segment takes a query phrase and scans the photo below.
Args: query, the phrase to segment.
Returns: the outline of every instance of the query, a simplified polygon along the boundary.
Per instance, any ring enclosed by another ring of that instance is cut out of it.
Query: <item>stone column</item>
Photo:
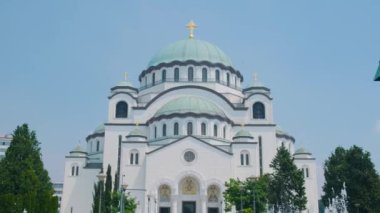
[[[178,195],[172,195],[171,198],[171,211],[169,211],[175,213],[178,212]]]
[[[201,198],[201,213],[207,213],[207,195],[202,195]]]

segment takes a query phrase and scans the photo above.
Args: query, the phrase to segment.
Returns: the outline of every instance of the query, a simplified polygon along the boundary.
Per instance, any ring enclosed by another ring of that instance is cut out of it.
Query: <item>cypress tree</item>
[[[105,212],[107,213],[111,213],[112,199],[111,194],[112,196],[112,180],[111,171],[111,167],[109,164],[107,170],[106,175],[105,190],[104,194],[105,206]]]
[[[29,130],[28,124],[24,124],[17,127],[13,134],[13,138],[10,147],[7,149],[5,157],[0,163],[0,198],[1,202],[0,207],[0,212],[20,212],[24,209],[26,209],[28,213],[56,213],[58,206],[57,198],[53,196],[54,190],[47,171],[44,169],[39,146],[40,144],[37,139],[35,132]]]

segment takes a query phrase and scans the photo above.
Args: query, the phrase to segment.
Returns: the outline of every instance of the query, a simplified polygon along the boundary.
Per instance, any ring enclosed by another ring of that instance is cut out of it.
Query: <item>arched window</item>
[[[220,71],[218,70],[215,71],[215,76],[216,82],[220,82]]]
[[[71,176],[75,176],[75,166],[72,166],[71,171]]]
[[[145,83],[146,88],[148,84],[148,77],[146,75],[144,79],[146,80],[144,80],[145,82]]]
[[[170,202],[171,198],[171,190],[169,186],[165,184],[159,187],[159,202]]]
[[[189,67],[188,70],[188,81],[193,81],[194,79],[194,72],[193,67]]]
[[[174,135],[179,135],[179,128],[178,123],[175,123],[174,126]]]
[[[218,128],[216,124],[214,126],[214,137],[217,137],[218,135]]]
[[[265,108],[264,104],[260,102],[256,102],[256,104],[255,102],[252,108],[253,112],[253,118],[256,119],[265,119]]]
[[[188,122],[187,125],[187,135],[192,135],[193,133],[193,124],[190,122]]]
[[[223,138],[226,138],[226,127],[224,127],[223,130]]]
[[[177,82],[179,81],[179,68],[175,68],[174,71],[174,81]]]
[[[207,124],[203,123],[201,125],[201,135],[206,135],[206,125]]]
[[[166,135],[166,124],[163,124],[162,132],[162,136],[165,137]]]
[[[139,163],[139,154],[137,150],[132,150],[130,153],[130,165],[138,165]]]
[[[211,203],[218,203],[219,198],[220,194],[220,192],[219,187],[215,185],[211,185],[210,187],[209,185],[207,192],[208,202]]]
[[[305,178],[309,178],[309,168],[307,166],[303,166],[302,169],[303,174]]]
[[[80,175],[79,174],[79,166],[76,166],[76,176]]]
[[[115,117],[118,118],[127,118],[128,116],[128,104],[126,102],[122,101],[121,101],[116,104],[116,112]]]
[[[228,72],[226,75],[226,80],[227,86],[230,86],[230,75]]]
[[[96,151],[99,152],[100,146],[100,142],[98,140],[96,146]]]
[[[249,152],[245,150],[241,152],[240,157],[240,162],[241,166],[248,166],[250,163],[250,159]]]
[[[157,138],[157,127],[154,127],[154,138]]]
[[[162,82],[165,82],[166,80],[166,72],[165,68],[162,72]]]
[[[78,176],[79,174],[79,166],[77,164],[73,164],[71,168],[71,176]]]
[[[154,87],[155,83],[155,73],[153,73],[152,76],[152,84]]]
[[[207,82],[207,70],[208,69],[204,68],[202,70],[202,82]]]

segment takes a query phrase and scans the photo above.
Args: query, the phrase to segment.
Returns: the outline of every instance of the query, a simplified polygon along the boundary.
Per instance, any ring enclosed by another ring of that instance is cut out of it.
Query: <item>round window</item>
[[[184,154],[184,157],[185,161],[190,162],[194,161],[195,157],[195,156],[194,152],[190,151],[186,151]]]

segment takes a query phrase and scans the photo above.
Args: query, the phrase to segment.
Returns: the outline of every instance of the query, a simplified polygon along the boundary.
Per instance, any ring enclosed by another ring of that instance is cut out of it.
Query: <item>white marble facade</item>
[[[232,65],[229,59],[219,48],[205,41],[189,38],[172,44],[157,53],[149,63],[148,68],[139,75],[140,87],[136,88],[126,81],[121,82],[112,88],[108,100],[108,119],[86,138],[87,148],[76,147],[66,158],[63,196],[61,211],[65,213],[91,212],[93,185],[102,166],[105,172],[108,164],[112,166],[113,172],[119,172],[121,181],[128,186],[127,190],[138,202],[137,212],[182,212],[185,208],[190,212],[222,212],[224,204],[222,194],[225,182],[230,178],[246,178],[272,172],[269,165],[279,146],[284,145],[294,155],[297,166],[304,170],[308,200],[307,207],[309,212],[318,212],[317,181],[315,160],[308,151],[302,148],[295,151],[295,139],[276,125],[273,116],[271,90],[255,79],[247,87],[242,88],[243,76]]]

